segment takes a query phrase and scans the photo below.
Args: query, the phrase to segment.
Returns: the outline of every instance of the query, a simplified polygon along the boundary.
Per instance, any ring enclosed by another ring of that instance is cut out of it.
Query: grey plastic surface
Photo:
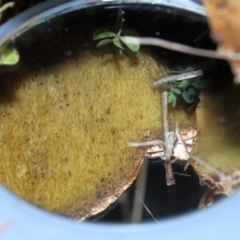
[[[0,239],[5,240],[50,240],[54,239],[61,240],[71,239],[102,240],[110,239],[113,240],[135,240],[133,239],[144,240],[148,239],[155,240],[159,239],[176,240],[189,240],[212,239],[210,240],[239,239],[239,234],[240,198],[239,192],[207,209],[162,221],[159,223],[152,222],[137,224],[117,224],[91,223],[87,222],[81,223],[77,223],[73,221],[44,211],[20,199],[2,187],[0,187],[0,222],[2,223],[8,219],[12,219],[12,226],[2,234]]]

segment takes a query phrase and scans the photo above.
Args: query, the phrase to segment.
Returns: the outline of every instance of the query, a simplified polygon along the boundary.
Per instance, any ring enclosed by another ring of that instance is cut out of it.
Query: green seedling
[[[16,49],[7,47],[0,52],[0,65],[14,65],[18,62],[20,57],[19,54]],[[1,7],[0,8],[0,19],[1,21],[3,11],[4,11],[9,8],[14,6],[14,2],[7,2]],[[3,1],[0,1],[0,5],[2,2]]]
[[[176,105],[178,100],[183,99],[185,102],[185,108],[186,110],[190,110],[195,101],[199,98],[200,91],[208,86],[208,82],[204,81],[203,76],[198,76],[190,79],[186,79],[179,81],[168,83],[168,89],[169,87],[168,94],[168,103],[172,105],[173,109]],[[183,73],[184,72],[179,72],[175,71],[173,72],[169,72],[168,75],[175,75]]]
[[[9,8],[14,6],[14,2],[8,2],[6,3],[2,6],[0,8],[0,19],[1,21],[3,11],[4,11]],[[2,1],[0,1],[0,6],[2,3]]]
[[[0,65],[16,65],[14,64],[18,63],[20,57],[18,51],[13,48],[9,48],[7,47],[3,49],[0,53]]]
[[[118,32],[118,33],[113,32],[106,29],[97,29],[93,34],[93,39],[97,41],[99,41],[97,45],[97,47],[101,47],[111,43],[118,48],[120,53],[122,53],[123,50],[125,50],[125,46],[131,51],[136,53],[137,52],[138,52],[140,48],[140,44],[137,38],[132,36],[121,36],[122,30],[121,28]]]

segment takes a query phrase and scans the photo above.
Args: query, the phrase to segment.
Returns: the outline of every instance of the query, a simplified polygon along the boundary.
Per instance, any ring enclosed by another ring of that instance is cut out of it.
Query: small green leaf
[[[112,39],[104,39],[100,41],[97,45],[97,47],[101,47],[108,44],[112,42]]]
[[[176,106],[177,101],[177,97],[173,92],[169,92],[168,95],[168,104],[171,104],[173,108]]]
[[[16,64],[19,60],[20,57],[19,54],[16,49],[6,48],[5,49],[4,48],[0,54],[0,64],[3,65],[12,65]]]
[[[123,50],[124,49],[120,41],[119,37],[115,37],[113,40],[114,45],[118,47],[118,48]]]
[[[177,94],[180,95],[182,91],[181,90],[177,88],[173,88],[172,91]]]
[[[203,89],[207,87],[208,85],[208,83],[202,80],[199,79],[194,81],[193,79],[192,83],[193,87],[197,88],[198,89]]]
[[[198,96],[199,92],[199,90],[198,92],[195,88],[191,87],[188,87],[187,90],[188,95],[190,98]]]
[[[96,30],[93,34],[93,38],[94,40],[98,40],[106,38],[116,37],[117,35],[117,34],[106,29],[100,29]]]
[[[188,86],[189,82],[188,80],[182,80],[183,81],[180,81],[178,86],[180,87],[178,88],[184,89]]]
[[[172,103],[174,99],[175,98],[176,98],[174,94],[171,92],[169,92],[168,95],[168,104]]]
[[[7,8],[12,7],[14,6],[14,2],[8,2],[4,4],[0,9],[0,19],[1,21],[2,13],[2,12],[6,10]],[[1,0],[0,3],[2,2]]]
[[[172,82],[168,83],[168,86],[171,88],[175,88],[173,87],[178,88],[179,88],[179,86],[180,82],[176,81],[177,82]]]
[[[140,48],[140,43],[138,39],[134,37],[131,37],[128,36],[124,37],[120,37],[121,41],[124,42],[129,49],[134,52],[138,52]]]
[[[192,104],[192,102],[193,102],[198,98],[200,90],[198,90],[192,87],[190,87],[187,89],[187,93]]]
[[[1,13],[7,9],[7,8],[12,7],[14,6],[14,2],[8,2],[4,4],[0,9],[0,13]]]
[[[172,107],[175,108],[176,107],[177,99],[176,97],[175,97],[172,103]]]
[[[185,101],[185,102],[190,104],[193,100],[190,99],[187,92],[185,90],[182,92],[182,96]]]

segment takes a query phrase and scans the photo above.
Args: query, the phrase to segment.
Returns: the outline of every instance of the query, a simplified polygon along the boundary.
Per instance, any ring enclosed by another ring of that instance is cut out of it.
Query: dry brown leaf
[[[240,38],[239,34],[240,30],[239,22],[240,12],[240,2],[235,0],[202,0],[205,6],[208,13],[208,22],[210,26],[211,30],[211,36],[214,41],[220,44],[220,48],[222,53],[226,52],[227,53],[239,53],[240,45]],[[236,83],[240,83],[240,60],[231,60],[229,62],[232,68],[232,70],[236,77],[235,80]]]

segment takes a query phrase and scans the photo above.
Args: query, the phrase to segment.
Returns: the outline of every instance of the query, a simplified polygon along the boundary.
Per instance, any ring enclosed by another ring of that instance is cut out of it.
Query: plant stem
[[[176,184],[175,183],[174,175],[173,173],[171,159],[174,143],[175,134],[170,132],[169,133],[168,116],[168,104],[167,100],[168,96],[168,92],[166,90],[162,92],[162,109],[163,125],[164,137],[166,145],[165,152],[164,160],[165,160],[166,179],[166,183],[168,186]]]
[[[166,90],[162,92],[162,110],[163,124],[164,138],[166,143],[167,137],[167,135],[169,131],[168,118],[168,104],[167,100],[168,96],[168,91]]]
[[[150,140],[152,141],[140,142],[129,142],[129,146],[136,147],[143,147],[145,146],[158,145],[156,144],[161,145],[165,145],[165,143],[163,141],[159,140]]]

